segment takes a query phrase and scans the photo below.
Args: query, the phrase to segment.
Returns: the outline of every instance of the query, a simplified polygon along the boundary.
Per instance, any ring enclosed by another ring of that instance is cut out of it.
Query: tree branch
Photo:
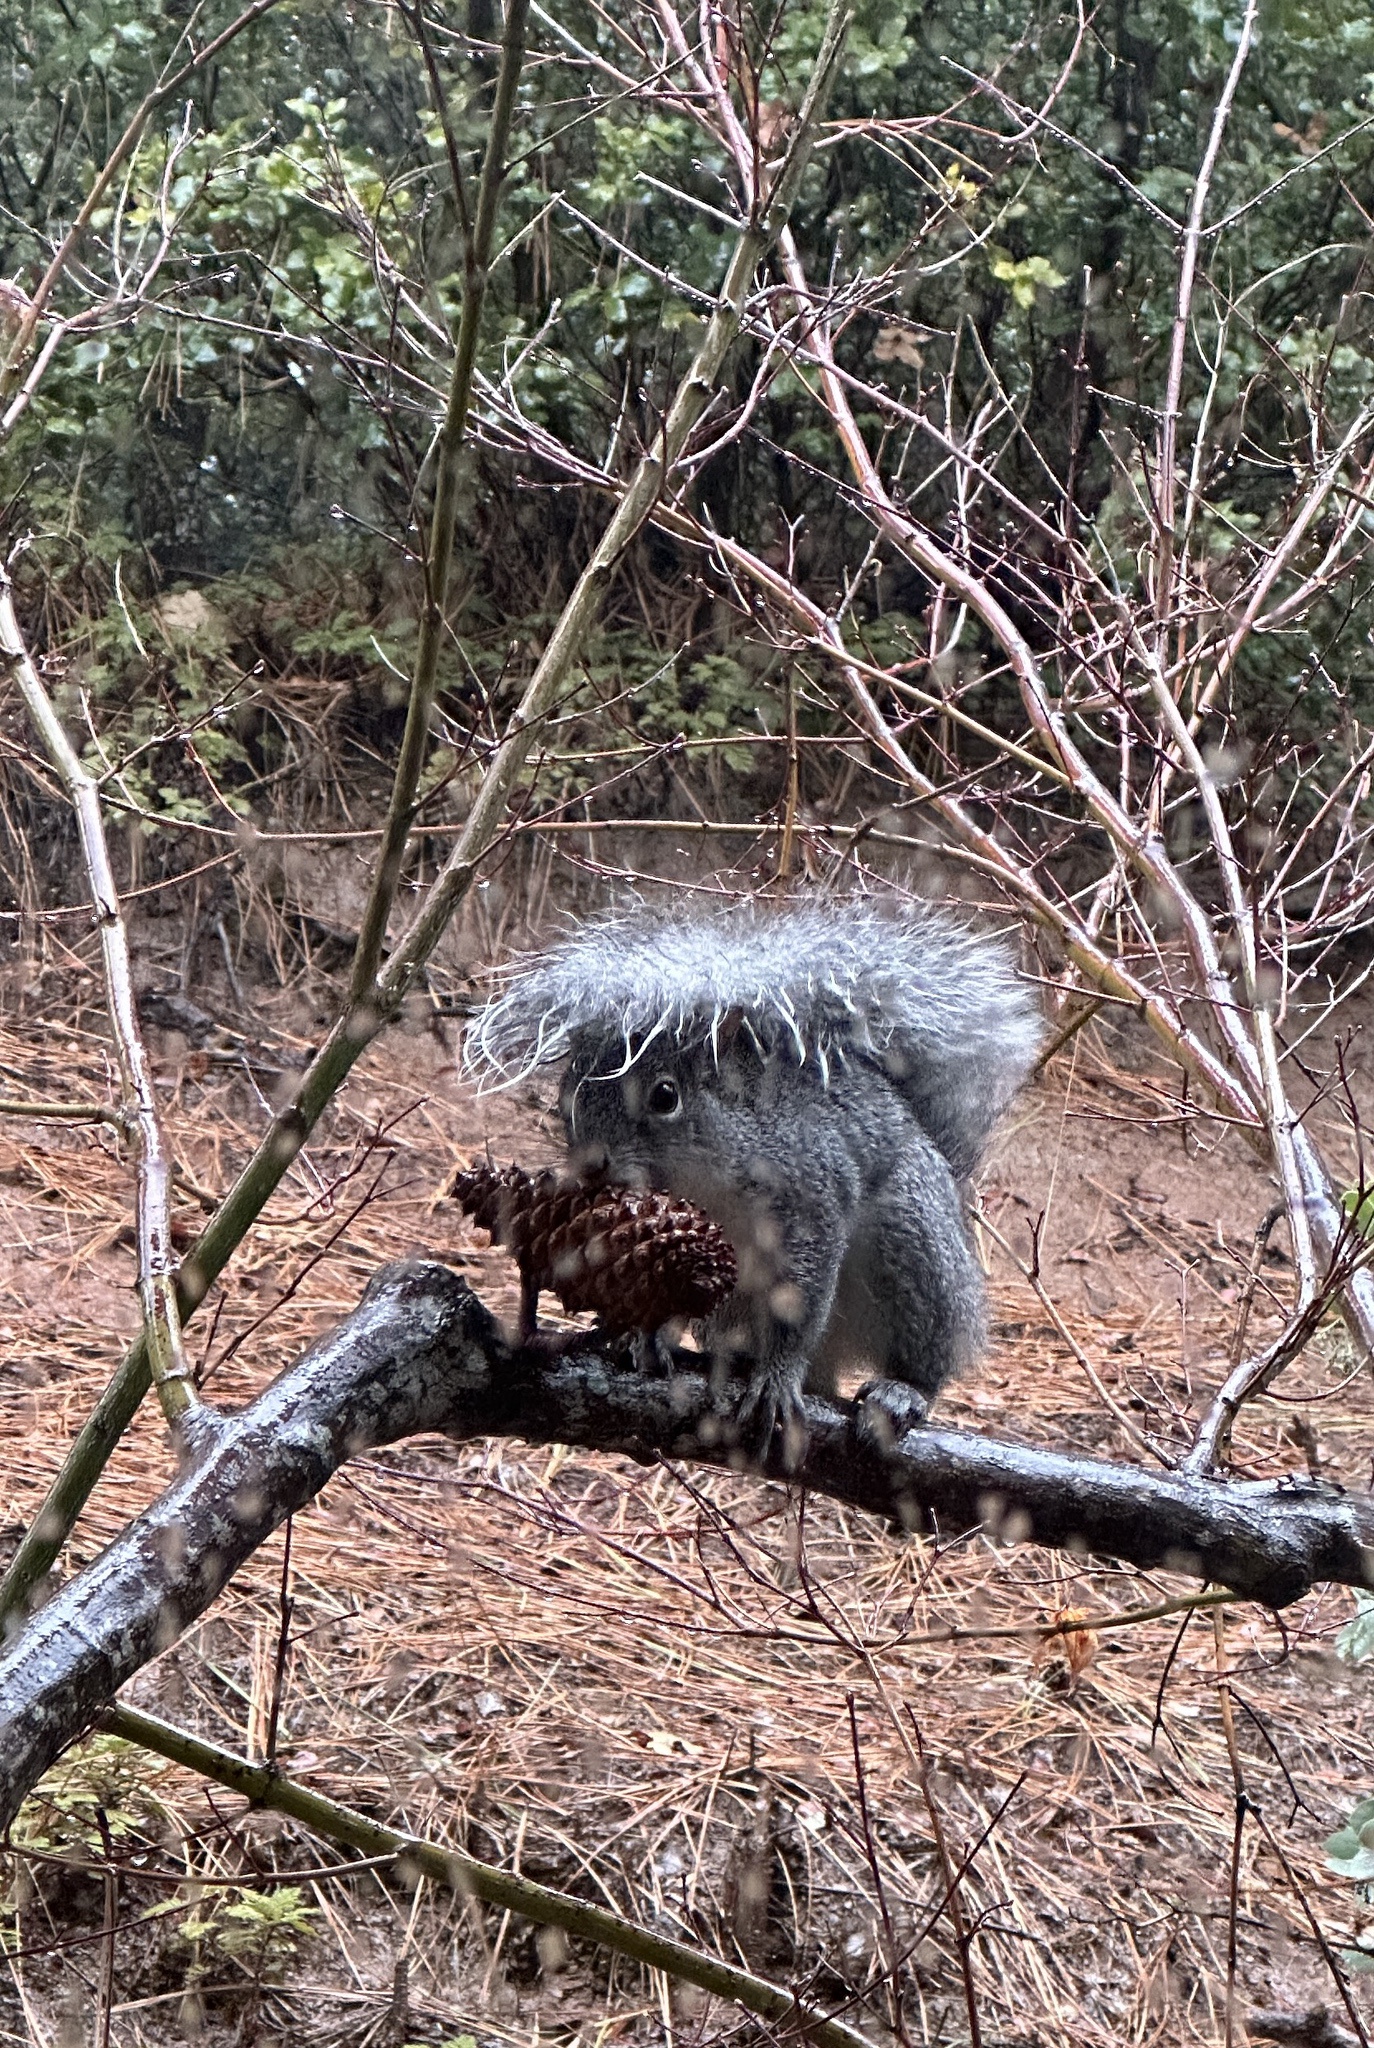
[[[348,1458],[416,1432],[438,1432],[460,1441],[492,1434],[620,1452],[647,1464],[669,1456],[733,1469],[740,1459],[702,1371],[647,1375],[600,1349],[596,1337],[564,1353],[540,1345],[512,1352],[487,1309],[453,1271],[429,1261],[384,1269],[355,1309],[238,1416],[208,1422],[199,1461],[38,1612],[0,1659],[0,1827],[45,1770],[138,1669],[169,1647],[285,1518],[308,1503]],[[940,1428],[916,1427],[886,1448],[859,1426],[852,1405],[812,1398],[806,1402],[809,1447],[791,1482],[911,1527],[936,1525],[943,1534],[973,1530],[1196,1576],[1277,1608],[1324,1581],[1374,1587],[1374,1501],[1317,1482],[1227,1483],[1076,1458]],[[780,1454],[762,1467],[765,1477],[786,1479]]]
[[[1256,27],[1259,0],[1247,0],[1233,61],[1214,112],[1204,156],[1193,190],[1188,222],[1182,238],[1175,315],[1172,331],[1165,399],[1160,428],[1157,489],[1159,533],[1155,575],[1155,603],[1158,623],[1163,629],[1171,618],[1175,592],[1176,505],[1177,495],[1176,460],[1177,429],[1182,407],[1182,385],[1199,249],[1203,233],[1206,206],[1225,130]]]
[[[179,1431],[199,1404],[183,1342],[170,1219],[171,1167],[138,1018],[127,934],[106,841],[98,787],[72,745],[31,656],[15,613],[10,576],[0,567],[0,652],[10,663],[34,727],[61,778],[75,814],[103,962],[106,999],[121,1080],[125,1127],[132,1137],[135,1155],[135,1234],[137,1250],[137,1288],[151,1373],[167,1423]]]
[[[464,292],[447,404],[436,452],[437,473],[432,518],[424,565],[425,598],[403,736],[395,770],[392,793],[352,966],[350,999],[355,1005],[371,1000],[412,823],[433,713],[458,510],[461,450],[464,440],[506,154],[523,58],[528,0],[511,0],[506,8],[500,68],[482,168],[475,226],[464,235]],[[462,190],[454,160],[455,202],[461,204]],[[416,34],[424,41],[422,14],[417,9]]]

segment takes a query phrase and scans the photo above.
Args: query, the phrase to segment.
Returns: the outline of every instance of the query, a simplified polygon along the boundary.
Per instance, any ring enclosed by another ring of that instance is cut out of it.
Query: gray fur
[[[638,913],[592,925],[514,970],[508,989],[480,1012],[468,1032],[465,1058],[488,1085],[521,1078],[542,1065],[562,1062],[585,1037],[618,1041],[625,1067],[645,1058],[656,1044],[712,1040],[727,1019],[742,1017],[765,1054],[816,1066],[823,1080],[857,1055],[884,1068],[962,1178],[972,1171],[994,1122],[1033,1062],[1040,1039],[1040,1018],[1004,949],[927,905],[892,913],[869,903],[831,899],[776,909],[741,903],[724,912],[688,917]]]
[[[586,928],[514,972],[508,986],[472,1023],[465,1056],[490,1085],[565,1061],[560,1103],[571,1151],[578,1164],[669,1190],[706,1210],[732,1238],[740,1263],[740,1285],[707,1330],[716,1360],[750,1370],[743,1412],[754,1434],[797,1425],[802,1388],[833,1388],[837,1366],[859,1362],[927,1399],[983,1346],[983,1283],[967,1230],[960,1182],[973,1170],[995,1118],[1026,1074],[1040,1041],[1040,1019],[1005,950],[930,907],[895,912],[836,899],[694,917],[637,915]]]

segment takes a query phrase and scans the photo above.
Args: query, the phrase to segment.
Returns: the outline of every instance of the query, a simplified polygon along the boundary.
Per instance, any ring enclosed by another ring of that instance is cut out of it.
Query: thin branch
[[[36,731],[63,782],[75,814],[102,954],[106,999],[121,1079],[125,1122],[135,1150],[135,1227],[138,1269],[137,1285],[151,1373],[166,1420],[177,1430],[199,1404],[182,1337],[170,1219],[172,1161],[164,1137],[137,1012],[127,934],[106,843],[98,786],[73,748],[29,652],[14,607],[9,574],[0,567],[0,653],[8,660]]]
[[[1171,1470],[1175,1462],[1146,1438],[1105,1385],[1084,1348],[1072,1333],[1044,1284],[1040,1268],[1038,1224],[1032,1259],[1028,1262],[1022,1259],[984,1212],[978,1214],[978,1226],[990,1236],[1032,1289],[1054,1325],[1060,1337],[1083,1371],[1098,1398],[1114,1419],[1128,1442],[1140,1453]]]
[[[1347,1279],[1347,1270],[1357,1262],[1368,1262],[1369,1248],[1351,1219],[1347,1219],[1347,1228],[1326,1275],[1307,1292],[1301,1294],[1281,1333],[1261,1352],[1234,1364],[1202,1422],[1184,1463],[1184,1469],[1201,1474],[1211,1471],[1227,1453],[1234,1425],[1242,1407],[1260,1396],[1290,1363],[1299,1356],[1314,1337],[1329,1306]],[[1254,1260],[1244,1302],[1247,1312],[1264,1240],[1257,1231]]]
[[[919,1724],[913,1713],[911,1717],[918,1754],[917,1781],[931,1826],[944,1886],[942,1909],[948,1913],[953,1934],[963,1982],[971,2048],[983,2048],[972,1963],[972,1932],[967,1925],[962,1905],[962,1885],[967,1873],[967,1863],[957,1869],[950,1851],[939,1805],[935,1797],[928,1757]]]
[[[492,257],[497,209],[521,68],[529,0],[507,0],[499,72],[486,143],[475,222],[464,236],[464,293],[447,404],[436,453],[437,478],[424,571],[425,595],[406,718],[382,840],[360,926],[350,985],[350,1001],[354,1006],[371,998],[415,812],[416,795],[429,741],[440,655],[447,633],[446,606],[459,504],[460,458],[470,404],[478,339]],[[463,204],[460,170],[455,157],[452,167],[457,205]]]
[[[793,1993],[693,1947],[641,1928],[609,1911],[423,1838],[398,1833],[284,1776],[269,1766],[252,1764],[215,1745],[142,1712],[119,1705],[101,1716],[101,1728],[231,1789],[255,1806],[285,1814],[322,1838],[359,1850],[372,1866],[392,1858],[462,1898],[473,1898],[574,1936],[731,2001],[773,2023],[785,2037],[794,2033],[817,2048],[871,2048],[862,2033]],[[346,1864],[333,1874],[347,1876]]]
[[[1165,400],[1160,426],[1157,487],[1158,549],[1155,565],[1155,604],[1157,621],[1163,626],[1173,607],[1175,574],[1174,551],[1177,488],[1176,467],[1177,433],[1181,409],[1183,372],[1197,266],[1211,184],[1230,113],[1255,32],[1259,0],[1247,0],[1233,61],[1215,110],[1207,144],[1194,188],[1181,246],[1175,316],[1172,330]]]
[[[123,1132],[128,1126],[128,1115],[103,1105],[61,1102],[37,1099],[0,1098],[0,1115],[38,1121],[46,1120],[105,1124]]]

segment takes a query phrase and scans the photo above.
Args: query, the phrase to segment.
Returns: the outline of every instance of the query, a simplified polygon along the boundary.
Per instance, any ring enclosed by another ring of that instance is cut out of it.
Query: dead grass
[[[462,1448],[424,1439],[352,1465],[291,1531],[291,1651],[281,1721],[282,1766],[334,1796],[813,1987],[883,2037],[894,1947],[910,2039],[965,2042],[971,2034],[957,1936],[919,1761],[954,1864],[984,2044],[1222,2043],[1230,1972],[1238,2011],[1325,2003],[1347,2024],[1323,1949],[1350,1941],[1364,1907],[1322,1864],[1323,1838],[1374,1785],[1368,1678],[1332,1655],[1352,1599],[1332,1590],[1275,1618],[1239,1605],[1225,1612],[1220,1652],[1231,1681],[1246,1812],[1231,1899],[1237,1803],[1210,1616],[1135,1624],[1046,1655],[1032,1631],[1066,1609],[1102,1618],[1188,1591],[1183,1583],[981,1539],[947,1545],[899,1538],[836,1505],[738,1479],[499,1442]],[[114,2042],[164,2042],[193,2023],[216,2039],[336,2042],[718,2040],[737,2019],[592,1951],[564,1951],[517,1923],[379,1876],[334,1876],[328,1849],[148,1762],[119,1791],[130,1820],[115,1968]],[[1149,1112],[1147,1084],[1087,1046],[1068,1094],[1046,1090],[993,1164],[988,1211],[1013,1239],[1051,1194],[1046,1283],[1118,1404],[1164,1440],[1220,1377],[1247,1233],[1268,1202],[1260,1175],[1204,1160],[1173,1200],[1159,1137],[1113,1119]],[[471,1104],[441,1042],[418,1032],[377,1049],[192,1334],[216,1401],[238,1404],[354,1300],[379,1263],[424,1248],[455,1255],[493,1306],[514,1309],[509,1270],[432,1203],[454,1156],[493,1132],[498,1152],[532,1160],[546,1143],[530,1103]],[[29,1516],[133,1324],[126,1168],[105,1133],[0,1124],[5,1297],[0,1310],[0,1466],[10,1527]],[[276,1667],[283,1569],[280,1537],[129,1696],[233,1746],[262,1750]],[[1002,1265],[995,1274],[998,1345],[986,1367],[944,1402],[948,1416],[992,1431],[1125,1456],[1124,1440],[1028,1288]],[[315,1918],[275,1985],[207,1934],[197,1950],[174,1933],[189,1904],[149,1927],[122,1923],[179,1895],[138,1876],[135,1855],[206,1881],[295,1866]],[[1368,1484],[1368,1375],[1342,1378],[1335,1341],[1248,1422],[1236,1459],[1257,1474],[1316,1462],[1345,1484]],[[218,1190],[261,1128],[260,1082],[164,1043],[169,1128],[189,1179]],[[0,2041],[90,2039],[100,1943],[16,1962],[0,1995]],[[77,1007],[37,1059],[30,1030],[0,1033],[0,1068],[34,1094],[107,1099],[100,1026]],[[151,1407],[129,1433],[81,1524],[74,1559],[89,1558],[166,1479],[167,1454]],[[35,1863],[12,1901],[11,1929],[29,1950],[100,1927],[101,1888]],[[41,1840],[96,1841],[66,1782],[66,1815],[34,1803]],[[300,1052],[284,1023],[271,1037],[278,1066]]]

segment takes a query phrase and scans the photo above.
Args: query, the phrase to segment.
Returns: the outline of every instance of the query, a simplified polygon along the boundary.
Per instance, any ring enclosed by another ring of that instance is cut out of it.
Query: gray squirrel
[[[789,1463],[805,1443],[801,1398],[806,1388],[833,1393],[838,1366],[861,1363],[878,1378],[864,1393],[879,1404],[889,1432],[921,1418],[941,1385],[980,1353],[985,1337],[984,1285],[967,1224],[963,1191],[994,1123],[1032,1066],[1042,1035],[1038,1010],[1005,949],[925,904],[887,910],[861,899],[819,898],[774,908],[739,902],[722,911],[630,915],[590,924],[515,970],[469,1026],[464,1060],[490,1086],[563,1062],[559,1104],[574,1170],[661,1189],[692,1202],[721,1226],[736,1248],[740,1282],[703,1333],[718,1370],[750,1374],[735,1416],[742,1440],[765,1451],[780,1430]]]

